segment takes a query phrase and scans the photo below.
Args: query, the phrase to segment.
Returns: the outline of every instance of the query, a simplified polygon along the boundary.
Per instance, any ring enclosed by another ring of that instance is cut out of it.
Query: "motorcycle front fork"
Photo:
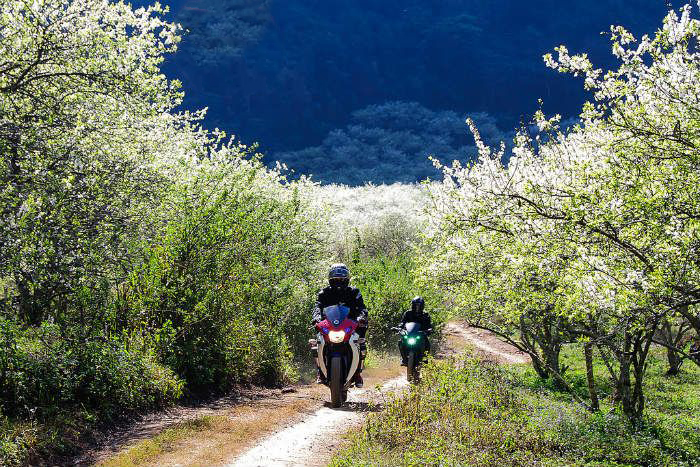
[[[359,359],[360,359],[357,372],[360,373],[364,368],[364,364],[367,352],[366,339],[364,338],[359,338],[358,341],[360,353]],[[318,358],[318,343],[316,339],[309,339],[308,343],[314,360],[316,362]],[[317,364],[317,374],[319,378],[323,378],[320,368]]]

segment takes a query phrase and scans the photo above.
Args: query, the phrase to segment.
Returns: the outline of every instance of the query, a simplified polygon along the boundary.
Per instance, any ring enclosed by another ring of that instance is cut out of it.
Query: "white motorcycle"
[[[364,339],[357,334],[358,323],[348,318],[349,308],[342,305],[334,305],[323,309],[326,319],[316,324],[318,332],[317,337],[309,341],[311,348],[315,353],[317,364],[324,378],[324,384],[331,389],[331,405],[336,408],[341,406],[347,399],[347,391],[353,384],[354,377],[359,368],[361,358],[361,352],[364,352]]]

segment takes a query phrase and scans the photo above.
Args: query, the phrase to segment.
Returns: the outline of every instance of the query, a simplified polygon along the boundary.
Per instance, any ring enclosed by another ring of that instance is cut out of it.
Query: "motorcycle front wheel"
[[[330,383],[331,397],[331,403],[332,407],[337,408],[341,406],[343,401],[342,392],[343,387],[342,380],[342,364],[341,357],[337,356],[332,358],[331,363],[331,379]]]
[[[415,351],[409,351],[407,358],[407,379],[409,383],[417,382],[418,378],[418,373],[416,367],[416,356]]]

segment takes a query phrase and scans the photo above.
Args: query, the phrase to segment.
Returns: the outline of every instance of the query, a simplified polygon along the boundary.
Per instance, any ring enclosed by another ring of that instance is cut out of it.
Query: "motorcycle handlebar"
[[[349,319],[353,321],[358,324],[358,327],[367,327],[367,321],[365,320],[355,320]],[[319,329],[319,325],[321,321],[314,321],[311,326],[310,329]]]
[[[427,336],[431,335],[433,333],[433,329],[431,328],[423,331],[420,332],[422,332]],[[391,327],[390,329],[393,331],[399,332],[403,330],[403,327]]]

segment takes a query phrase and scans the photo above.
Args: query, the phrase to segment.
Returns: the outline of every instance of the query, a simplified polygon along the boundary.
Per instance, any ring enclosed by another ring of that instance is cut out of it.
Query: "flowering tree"
[[[476,128],[472,128],[481,154],[478,161],[465,167],[457,163],[442,169],[446,179],[433,196],[438,215],[436,238],[446,246],[428,270],[437,278],[446,271],[442,258],[457,258],[450,266],[471,279],[463,284],[489,293],[477,295],[483,313],[470,319],[504,334],[516,332],[518,324],[534,310],[540,310],[537,326],[543,331],[552,327],[546,319],[548,312],[556,317],[554,328],[598,348],[615,384],[624,412],[632,418],[640,418],[644,408],[643,380],[647,355],[661,324],[677,317],[700,331],[696,306],[700,303],[700,198],[699,135],[700,57],[696,45],[700,36],[700,22],[691,18],[692,6],[686,5],[679,16],[671,11],[655,38],[645,36],[638,42],[622,27],[611,27],[612,50],[622,63],[619,69],[606,72],[595,68],[585,55],[570,55],[564,46],[558,48],[558,59],[545,55],[546,63],[557,70],[584,76],[586,88],[594,93],[594,100],[584,105],[580,125],[564,133],[558,127],[558,116],[548,120],[540,110],[535,117],[542,133],[534,138],[524,129],[516,135],[514,152],[507,166],[503,166],[504,150],[493,151],[481,142]],[[477,266],[487,251],[497,265]],[[484,313],[483,309],[507,310],[507,315]],[[529,276],[530,282],[517,281]],[[483,237],[490,239],[484,248]],[[473,279],[480,272],[486,276]]]
[[[38,323],[51,307],[57,312],[67,309],[67,297],[81,287],[94,288],[115,269],[104,267],[121,261],[129,254],[125,240],[135,234],[133,221],[163,180],[154,170],[158,156],[189,138],[183,131],[176,138],[177,128],[188,127],[190,118],[166,113],[181,102],[176,82],[168,82],[158,68],[164,54],[176,49],[178,26],[162,21],[163,8],[158,5],[134,11],[126,4],[101,0],[38,0],[3,2],[0,13],[0,148],[4,162],[0,171],[0,240],[0,276],[11,277],[17,290],[17,306],[27,322]]]

